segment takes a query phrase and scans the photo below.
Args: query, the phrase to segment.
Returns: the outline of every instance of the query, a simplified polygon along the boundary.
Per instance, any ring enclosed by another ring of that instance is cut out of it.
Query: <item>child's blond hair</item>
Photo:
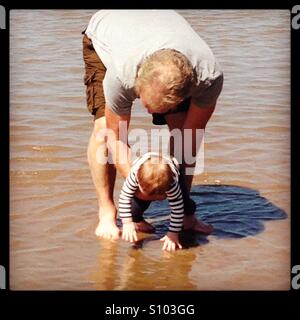
[[[169,165],[165,159],[161,156],[152,156],[141,165],[137,172],[137,178],[142,191],[151,196],[156,195],[162,195],[166,193],[170,189],[171,185],[174,180],[174,175]]]

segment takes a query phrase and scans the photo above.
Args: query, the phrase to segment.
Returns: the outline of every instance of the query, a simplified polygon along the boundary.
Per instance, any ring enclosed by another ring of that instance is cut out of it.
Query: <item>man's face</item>
[[[157,91],[156,93],[155,90],[148,90],[150,89],[141,91],[140,95],[140,99],[142,103],[150,114],[157,113],[164,113],[168,112],[171,108],[172,106],[163,107],[159,108],[155,108],[152,106],[159,105],[160,95]]]
[[[148,113],[150,114],[155,113],[155,112],[148,103],[147,101],[147,97],[145,97],[142,95],[140,95],[140,99],[142,103],[147,110]]]
[[[148,90],[145,90],[141,91],[140,95],[140,99],[142,103],[147,110],[150,114],[157,112],[157,110],[154,110],[152,106],[153,102],[157,100],[157,99],[154,95],[152,90],[146,89]]]
[[[161,104],[162,99],[163,101],[164,90],[162,86],[158,80],[155,80],[150,83],[152,84],[142,88],[140,92],[140,98],[142,103],[150,114],[157,113],[165,113],[169,111],[169,110],[173,107],[169,105],[167,106],[162,106],[158,108]]]

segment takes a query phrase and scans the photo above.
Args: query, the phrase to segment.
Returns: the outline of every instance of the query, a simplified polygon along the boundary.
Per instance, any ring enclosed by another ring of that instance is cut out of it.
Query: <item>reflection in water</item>
[[[193,252],[188,253],[183,250],[173,253],[161,252],[161,243],[156,243],[152,246],[137,249],[137,247],[127,243],[124,245],[128,250],[124,249],[115,242],[101,240],[101,246],[97,261],[96,270],[91,273],[91,279],[95,284],[96,290],[147,290],[151,289],[162,290],[184,290],[182,289],[192,290],[197,288],[196,284],[188,277],[197,254]]]
[[[118,246],[117,242],[104,239],[102,239],[100,243],[101,244],[100,251],[97,261],[98,265],[97,271],[91,274],[91,279],[95,282],[95,286],[100,290],[111,290],[116,289],[117,285],[119,281],[119,267],[117,263],[118,252]]]

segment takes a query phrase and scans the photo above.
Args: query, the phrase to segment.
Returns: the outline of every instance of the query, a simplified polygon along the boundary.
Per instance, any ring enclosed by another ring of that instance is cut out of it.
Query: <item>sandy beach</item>
[[[225,74],[224,87],[215,112],[207,127],[205,137],[205,161],[204,172],[193,179],[192,196],[197,205],[197,216],[215,227],[214,233],[207,237],[191,234],[185,236],[185,249],[171,254],[162,251],[159,239],[167,230],[169,209],[166,202],[154,202],[145,217],[157,227],[157,234],[152,236],[140,235],[140,241],[134,246],[122,241],[113,242],[98,239],[94,234],[97,223],[97,201],[86,158],[86,149],[93,122],[85,106],[85,88],[83,83],[82,32],[95,10],[11,10],[10,15],[10,290],[21,290],[288,290],[290,286],[290,12],[285,10],[178,10],[212,48]],[[131,127],[149,130],[154,127],[145,109],[136,101],[133,108]],[[115,192],[116,202],[123,180],[118,177]]]

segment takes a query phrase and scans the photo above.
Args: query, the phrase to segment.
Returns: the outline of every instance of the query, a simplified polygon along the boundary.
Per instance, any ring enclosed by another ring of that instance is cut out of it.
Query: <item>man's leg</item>
[[[104,138],[97,137],[97,133],[102,129],[106,129],[106,120],[104,116],[105,112],[105,101],[102,84],[105,76],[106,70],[104,65],[94,49],[92,42],[85,34],[83,40],[83,55],[85,66],[84,84],[86,85],[86,91],[87,107],[89,111],[94,117],[94,127],[89,142],[87,153],[88,161],[92,177],[96,190],[99,208],[99,223],[95,232],[97,236],[109,239],[116,239],[119,235],[119,230],[116,225],[116,210],[113,199],[113,192],[116,174],[115,165],[106,163],[107,153],[108,152]]]
[[[213,231],[213,227],[209,224],[204,223],[196,218],[195,214],[186,214],[185,212],[183,228],[186,229],[190,229],[202,233],[209,234]],[[174,129],[180,129],[183,138],[183,131],[182,129],[188,112],[177,112],[179,113],[168,114],[164,116],[170,131]],[[188,199],[193,179],[193,175],[185,175],[185,165],[181,165],[180,171],[182,175],[185,179],[185,190],[183,190],[185,201],[185,206],[186,208],[187,197]],[[174,157],[174,139],[170,139],[170,154]],[[196,163],[194,163],[190,168],[195,166]]]
[[[101,129],[105,129],[106,125],[105,117],[100,117],[94,121],[94,128],[90,138],[87,155],[88,155],[88,161],[98,200],[99,210],[99,223],[95,232],[97,236],[109,239],[118,239],[120,231],[116,224],[116,217],[117,213],[113,199],[113,193],[116,174],[116,170],[113,164],[104,163],[101,159],[106,160],[108,152],[104,138],[104,136],[101,140],[97,134]]]

